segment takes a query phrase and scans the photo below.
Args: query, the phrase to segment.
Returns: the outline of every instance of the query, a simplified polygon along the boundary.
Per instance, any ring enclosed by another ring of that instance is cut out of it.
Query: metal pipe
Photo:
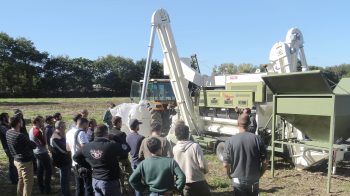
[[[146,100],[147,94],[148,85],[150,76],[151,66],[152,61],[152,57],[154,42],[155,32],[156,26],[153,24],[152,23],[150,39],[148,49],[147,59],[146,60],[145,71],[142,88],[141,95],[140,99],[141,101]]]
[[[302,71],[306,71],[308,70],[308,66],[306,60],[306,59],[305,55],[304,50],[302,45],[300,48],[300,58],[302,65]]]
[[[327,181],[327,193],[330,193],[331,189],[331,176],[332,172],[333,156],[333,146],[334,140],[335,122],[335,116],[336,112],[335,101],[335,97],[334,95],[332,96],[333,102],[333,109],[332,113],[330,117],[331,117],[330,125],[329,140],[329,148],[328,153],[329,151],[328,158],[328,164]]]
[[[273,102],[274,106],[273,104],[272,121],[272,141],[271,148],[272,146],[271,159],[271,173],[273,179],[275,175],[274,161],[275,151],[275,137],[276,121],[276,113],[277,99],[276,95],[273,95]]]

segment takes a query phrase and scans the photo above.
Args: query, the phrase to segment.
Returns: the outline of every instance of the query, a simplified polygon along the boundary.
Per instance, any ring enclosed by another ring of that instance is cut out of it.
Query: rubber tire
[[[217,144],[216,149],[216,155],[218,159],[222,162],[223,162],[223,154],[224,150],[225,142],[221,141]]]
[[[171,124],[172,124],[171,112],[170,110],[166,110],[162,112],[162,133],[163,135],[167,135],[170,129]]]
[[[151,125],[154,123],[159,123],[161,126],[162,128],[163,124],[162,115],[162,111],[152,110],[151,111]]]

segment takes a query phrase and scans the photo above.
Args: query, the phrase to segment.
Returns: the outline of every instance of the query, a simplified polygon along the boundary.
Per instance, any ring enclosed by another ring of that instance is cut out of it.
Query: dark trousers
[[[18,182],[18,173],[16,168],[14,164],[14,158],[10,156],[8,156],[9,162],[9,168],[8,166],[9,172],[8,170],[9,174],[9,178],[12,184],[17,184]]]
[[[35,153],[35,157],[37,161],[37,176],[39,188],[42,193],[50,193],[51,191],[51,187],[50,182],[51,184],[52,169],[51,160],[47,152],[46,153],[36,154]]]
[[[142,196],[142,192],[135,190],[135,196]],[[137,165],[132,165],[132,170],[135,171],[137,167]]]
[[[119,180],[113,180],[107,181],[95,179],[94,178],[92,179],[93,187],[95,192],[95,196],[121,196],[121,193],[119,184]]]
[[[75,196],[94,196],[94,194],[92,185],[92,181],[91,172],[88,177],[83,178],[79,177],[79,176],[75,171],[75,177],[76,189]]]
[[[70,165],[63,166],[59,168],[60,177],[61,191],[63,196],[70,196],[70,179],[71,169],[71,165],[69,164]]]
[[[234,196],[258,196],[259,194],[259,183],[257,182],[258,183],[248,184],[243,183],[239,184],[233,183],[233,184],[234,192],[233,190]]]
[[[37,174],[37,161],[35,158],[33,161],[33,168],[34,174]]]
[[[198,196],[196,195],[205,196],[209,196],[211,195],[210,191],[209,186],[206,181],[197,181],[199,182],[187,183],[186,183],[184,188],[183,191],[183,195],[186,196]]]

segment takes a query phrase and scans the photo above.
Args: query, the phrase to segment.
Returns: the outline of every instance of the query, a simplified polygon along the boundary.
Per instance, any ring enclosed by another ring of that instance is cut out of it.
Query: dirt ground
[[[332,175],[331,193],[327,194],[327,161],[308,169],[299,171],[294,168],[294,165],[283,160],[275,161],[275,178],[271,178],[271,171],[268,169],[260,181],[260,195],[344,195],[350,196],[350,161],[344,161],[338,164],[336,175]],[[229,180],[225,179],[225,174],[220,163],[214,155],[209,154],[205,156],[209,161],[210,171],[208,178],[209,183],[212,187],[212,191],[213,195],[232,195],[231,188]],[[218,184],[217,180],[222,181]]]
[[[332,176],[331,194],[326,194],[327,172],[327,165],[325,162],[306,170],[299,171],[295,169],[293,165],[282,160],[278,160],[276,164],[275,178],[272,178],[270,171],[267,171],[260,181],[260,195],[350,195],[350,161],[346,161],[339,163],[337,170],[337,174]],[[111,101],[117,104],[129,100],[126,98],[100,98],[96,99],[90,98],[84,98],[82,99],[0,99],[0,112],[9,112],[12,116],[14,108],[21,108],[24,112],[26,118],[31,118],[39,114],[44,116],[56,112],[61,112],[66,122],[70,122],[71,117],[82,109],[87,108],[90,112],[91,118],[94,118],[101,123],[102,115],[107,106],[107,102]],[[215,155],[210,152],[206,152],[206,158],[209,164],[209,174],[207,174],[207,180],[210,186],[213,195],[232,195],[232,188],[230,182],[225,173],[221,162],[219,162]],[[16,195],[16,185],[11,185],[7,179],[7,158],[1,147],[0,152],[0,184],[1,196]],[[57,169],[56,168],[53,178],[53,191],[52,195],[59,195],[60,191]],[[35,181],[33,195],[40,195],[37,188],[36,179]],[[74,194],[74,182],[72,178],[71,185],[71,190]]]
[[[261,181],[261,192],[270,195],[291,195],[289,194],[298,195],[326,195],[327,185],[327,163],[323,161],[323,163],[313,167],[306,170],[299,171],[295,169],[293,165],[283,162],[277,162],[277,169],[275,174],[275,178],[271,178],[271,172],[266,173]],[[336,174],[332,176],[331,187],[331,193],[328,195],[350,195],[350,161],[345,161],[340,163]]]

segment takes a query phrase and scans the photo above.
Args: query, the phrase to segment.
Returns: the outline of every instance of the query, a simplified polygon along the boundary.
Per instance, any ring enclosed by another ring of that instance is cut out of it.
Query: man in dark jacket
[[[105,112],[103,116],[103,120],[104,124],[108,126],[109,130],[110,129],[113,127],[112,120],[112,115],[110,110],[114,108],[115,106],[115,104],[111,103],[108,104],[108,108]]]
[[[127,151],[130,152],[130,148],[129,146],[126,142],[126,136],[125,132],[121,131],[122,123],[122,118],[119,116],[114,116],[112,119],[112,125],[113,125],[112,129],[109,129],[109,136],[110,140],[114,141],[120,144],[124,144],[127,145],[128,149]],[[127,191],[128,179],[132,172],[131,164],[128,158],[128,154],[124,155],[126,156],[120,156],[119,160],[120,174],[120,181],[122,193],[124,193]]]
[[[65,132],[66,126],[64,122],[62,121],[57,121],[55,124],[55,131],[54,131],[50,140],[50,145],[52,148],[52,155],[53,165],[59,168],[60,180],[62,195],[65,196],[70,196],[70,183],[71,161],[71,157],[70,152],[68,152],[66,148],[67,144],[66,143]]]
[[[55,120],[53,116],[46,116],[45,121],[46,124],[44,128],[44,136],[46,137],[44,137],[49,151],[51,152],[52,150],[50,145],[48,144],[50,144],[50,140],[52,135],[55,130],[54,124],[55,126],[55,121],[53,120]]]
[[[127,135],[126,140],[127,144],[129,145],[131,149],[130,154],[131,158],[131,162],[133,170],[135,170],[140,161],[138,157],[140,148],[142,141],[145,137],[139,134],[138,133],[139,129],[140,129],[139,125],[143,123],[136,119],[132,119],[129,121],[129,125],[131,130],[129,134]]]
[[[249,108],[246,108],[244,109],[242,114],[245,114],[249,116],[249,124],[247,128],[247,131],[253,133],[255,133],[257,128],[257,123],[255,117],[256,119],[255,115],[256,117],[255,113],[256,109],[255,111],[255,106],[252,108],[254,109],[254,113],[251,112],[253,111]]]
[[[0,116],[0,139],[4,150],[9,160],[9,168],[8,166],[9,172],[9,177],[12,184],[17,184],[18,180],[18,177],[17,170],[14,164],[14,160],[9,151],[8,145],[6,139],[6,133],[10,128],[9,121],[9,117],[8,113],[1,113]]]
[[[95,196],[110,195],[121,195],[118,180],[119,175],[118,158],[120,156],[124,156],[128,153],[126,145],[113,142],[108,139],[108,127],[105,125],[99,125],[94,133],[95,137],[94,141],[87,144],[80,150],[75,154],[73,158],[78,164],[83,164],[86,160],[92,168],[93,187],[95,192]]]

